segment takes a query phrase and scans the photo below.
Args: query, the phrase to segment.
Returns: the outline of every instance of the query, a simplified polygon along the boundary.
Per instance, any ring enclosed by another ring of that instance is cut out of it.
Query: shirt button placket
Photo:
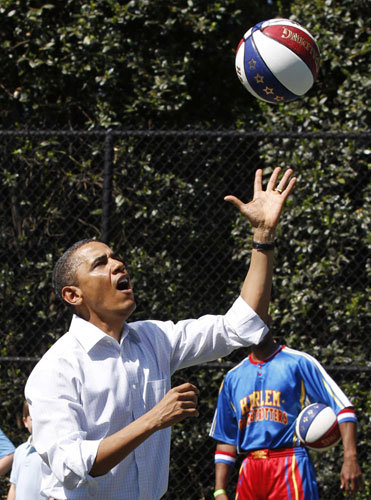
[[[125,341],[126,350],[125,355],[126,360],[125,367],[128,379],[131,395],[133,420],[136,420],[144,414],[144,406],[142,400],[141,390],[138,377],[138,371],[139,367],[135,361],[131,361],[136,357],[131,358],[129,345]],[[147,496],[146,477],[147,479],[145,459],[143,461],[143,454],[140,450],[140,446],[134,450],[135,461],[137,466],[138,475],[139,495],[138,500],[144,500]]]

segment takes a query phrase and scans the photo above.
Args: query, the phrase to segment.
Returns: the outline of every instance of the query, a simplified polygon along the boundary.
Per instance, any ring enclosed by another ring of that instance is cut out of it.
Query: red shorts
[[[318,500],[318,493],[314,468],[309,456],[305,448],[296,447],[292,448],[270,450],[266,449],[247,452],[247,456],[242,463],[236,493],[236,500]]]

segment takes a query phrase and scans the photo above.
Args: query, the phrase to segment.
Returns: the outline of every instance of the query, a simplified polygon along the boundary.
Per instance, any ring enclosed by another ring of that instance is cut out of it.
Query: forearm
[[[90,471],[90,475],[94,477],[105,474],[120,462],[155,432],[158,428],[155,422],[151,417],[151,413],[149,412],[131,423],[124,428],[114,434],[103,439],[100,443],[94,463]]]
[[[277,166],[271,175],[265,191],[262,186],[262,170],[258,169],[255,175],[253,200],[246,204],[232,195],[225,196],[225,200],[232,202],[251,223],[254,233],[254,241],[271,244],[274,242],[275,231],[285,202],[293,189],[297,179],[292,176],[293,171],[289,168],[278,181],[281,168]],[[253,250],[249,270],[241,291],[241,296],[257,313],[264,321],[268,321],[268,307],[271,293],[273,266],[273,250]]]
[[[218,443],[216,450],[215,476],[215,485],[214,492],[222,491],[216,496],[217,500],[223,500],[227,497],[226,493],[222,493],[223,490],[226,491],[229,483],[229,479],[236,456],[236,446],[223,443]],[[232,459],[231,463],[229,464],[216,460],[220,459],[224,459],[223,455],[225,453],[225,458]]]
[[[15,484],[11,483],[8,493],[7,498],[7,500],[15,500],[16,496],[16,488]]]
[[[0,476],[6,474],[11,468],[13,460],[13,454],[8,455],[0,459]]]
[[[157,431],[171,426],[185,419],[185,418],[198,416],[197,404],[199,391],[196,386],[187,382],[173,388],[149,411],[114,434],[105,438],[100,442],[94,462],[89,474],[94,477],[105,474],[119,463],[148,438]]]
[[[356,423],[348,421],[350,422],[344,422],[339,425],[344,451],[344,460],[349,459],[357,459],[356,435]]]
[[[232,466],[222,463],[216,463],[215,466],[215,486],[214,491],[216,491],[222,489],[227,490],[230,475]]]
[[[339,425],[344,449],[344,462],[340,473],[341,485],[341,489],[345,490],[346,493],[350,493],[353,495],[358,491],[362,490],[364,485],[361,469],[357,459],[356,440],[356,423],[348,421],[349,422],[344,422]]]
[[[268,312],[271,294],[273,272],[274,250],[261,250],[253,249],[251,256],[250,267],[241,290],[241,296],[260,317],[263,321],[267,322],[268,318]],[[256,229],[254,232],[254,241],[266,243],[272,243],[274,240],[274,230],[262,230]]]

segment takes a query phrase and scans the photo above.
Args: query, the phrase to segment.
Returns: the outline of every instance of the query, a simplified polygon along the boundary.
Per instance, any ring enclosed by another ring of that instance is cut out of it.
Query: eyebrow
[[[124,263],[123,259],[120,257],[118,253],[114,252],[110,252],[109,255],[105,254],[100,255],[93,260],[90,265],[90,270],[94,269],[95,265],[104,262],[110,258],[117,260],[123,263]]]
[[[106,254],[103,254],[97,257],[92,261],[90,265],[90,269],[92,269],[96,266],[95,265],[105,261],[108,258]]]

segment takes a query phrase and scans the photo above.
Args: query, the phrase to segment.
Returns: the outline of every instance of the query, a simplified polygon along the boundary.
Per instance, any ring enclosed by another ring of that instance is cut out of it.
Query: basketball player
[[[270,331],[259,345],[252,346],[251,354],[226,374],[220,390],[216,409],[210,433],[211,437],[218,441],[215,454],[215,486],[214,497],[218,500],[229,500],[226,492],[231,468],[235,462],[237,453],[245,456],[240,471],[235,498],[241,500],[318,500],[318,493],[314,469],[306,448],[301,446],[295,434],[295,421],[302,408],[310,403],[321,402],[331,406],[337,415],[344,449],[344,461],[341,472],[341,486],[347,493],[354,494],[363,488],[362,473],[357,460],[356,439],[356,415],[351,402],[316,360],[308,354],[277,344]]]
[[[235,348],[259,342],[266,333],[273,268],[274,235],[284,204],[296,181],[290,168],[280,177],[281,168],[275,168],[264,190],[262,184],[262,169],[256,170],[253,201],[245,204],[234,196],[227,196],[226,200],[234,204],[252,225],[254,236],[250,266],[239,296],[226,314],[179,321],[128,321],[136,306],[129,274],[123,261],[104,243],[90,240],[79,242],[65,252],[54,267],[53,278],[56,292],[74,313],[69,331],[54,344],[34,368],[27,382],[25,391],[33,423],[33,436],[36,449],[43,459],[41,492],[58,500],[96,499],[101,500],[158,500],[164,495],[168,482],[171,426],[187,418],[197,416],[198,388],[188,382],[171,389],[171,376],[176,370],[227,355]],[[193,276],[187,286],[197,286]]]

